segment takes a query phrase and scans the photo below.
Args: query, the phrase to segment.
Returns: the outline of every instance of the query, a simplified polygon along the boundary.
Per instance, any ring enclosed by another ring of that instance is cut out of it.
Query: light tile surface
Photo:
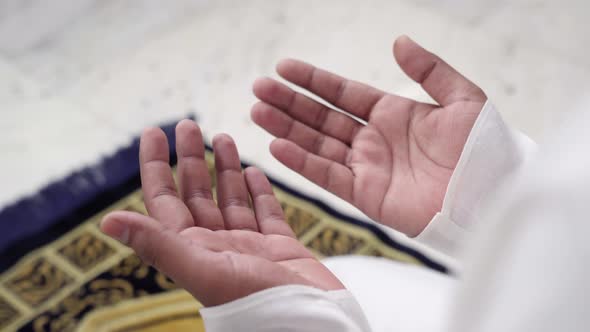
[[[272,138],[250,122],[248,110],[255,101],[250,84],[260,75],[277,76],[273,72],[274,64],[283,57],[300,58],[344,75],[408,97],[429,100],[418,86],[405,77],[393,60],[390,48],[396,35],[407,34],[455,66],[468,77],[482,86],[510,123],[536,139],[543,139],[589,91],[590,66],[587,60],[590,54],[586,1],[556,1],[381,0],[368,2],[335,0],[229,1],[115,1],[41,1],[0,0],[0,151],[7,162],[0,164],[0,206],[5,205],[76,169],[94,162],[125,144],[144,127],[192,114],[196,115],[208,139],[222,131],[233,135],[244,158],[260,166],[276,177],[351,213],[361,215],[354,209],[284,168],[271,158],[266,147]]]

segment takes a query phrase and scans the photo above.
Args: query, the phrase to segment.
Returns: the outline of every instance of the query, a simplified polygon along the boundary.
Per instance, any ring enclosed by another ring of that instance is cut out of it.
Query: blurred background
[[[260,75],[276,76],[273,70],[275,63],[283,57],[297,57],[341,74],[408,97],[428,99],[418,86],[405,77],[392,58],[392,41],[401,34],[407,34],[427,48],[441,56],[484,89],[508,122],[537,140],[542,140],[589,91],[590,57],[590,1],[522,0],[518,1],[426,0],[351,1],[337,0],[214,1],[210,0],[138,1],[88,0],[0,0],[0,204],[0,208],[75,170],[94,163],[125,145],[145,127],[173,121],[192,114],[196,116],[208,140],[221,131],[234,136],[244,159],[260,166],[273,176],[358,216],[356,211],[287,170],[271,158],[267,148],[271,138],[249,120],[249,108],[255,102],[250,85]]]

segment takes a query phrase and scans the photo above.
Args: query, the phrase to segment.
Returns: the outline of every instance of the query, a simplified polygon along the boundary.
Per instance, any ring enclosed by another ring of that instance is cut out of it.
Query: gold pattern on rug
[[[137,190],[78,226],[55,241],[30,253],[0,276],[0,331],[15,331],[24,326],[33,331],[122,331],[152,332],[165,331],[203,331],[202,322],[198,313],[200,304],[187,293],[177,288],[169,278],[143,263],[131,250],[101,233],[97,225],[105,213],[115,210],[129,210],[146,214],[141,191]],[[284,209],[287,221],[295,232],[300,241],[319,257],[348,254],[357,254],[387,257],[398,261],[416,264],[421,264],[415,257],[386,245],[368,229],[337,219],[314,204],[275,187],[275,192]],[[213,156],[208,151],[207,158],[210,173],[214,174]]]

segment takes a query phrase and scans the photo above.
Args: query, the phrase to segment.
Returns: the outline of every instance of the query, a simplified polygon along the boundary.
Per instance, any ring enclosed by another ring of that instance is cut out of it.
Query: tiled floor
[[[298,57],[350,77],[411,97],[426,98],[419,88],[404,76],[392,59],[391,47],[394,37],[406,33],[441,56],[483,87],[510,123],[537,139],[542,139],[589,90],[590,25],[587,20],[590,4],[586,1],[552,1],[386,0],[361,2],[337,0],[225,1],[144,1],[86,0],[80,1],[0,0],[0,154],[0,207],[33,192],[43,185],[116,150],[144,127],[195,113],[209,139],[217,132],[228,132],[234,136],[244,157],[268,170],[271,174],[350,211],[354,210],[288,171],[271,158],[266,147],[271,138],[250,122],[248,111],[254,100],[249,86],[258,75],[273,75],[274,62],[283,57]]]

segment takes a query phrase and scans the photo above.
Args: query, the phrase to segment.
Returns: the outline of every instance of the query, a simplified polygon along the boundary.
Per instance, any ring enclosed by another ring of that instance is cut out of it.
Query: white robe
[[[349,256],[326,259],[325,264],[346,284],[347,290],[327,291],[296,285],[272,288],[226,304],[201,310],[207,331],[444,331],[452,332],[590,331],[590,242],[585,239],[590,233],[590,221],[585,220],[590,200],[590,115],[584,114],[570,124],[553,143],[539,149],[525,136],[508,128],[489,101],[484,107],[468,139],[446,193],[442,209],[416,239],[460,261],[457,277],[446,276],[425,269],[378,258]]]

